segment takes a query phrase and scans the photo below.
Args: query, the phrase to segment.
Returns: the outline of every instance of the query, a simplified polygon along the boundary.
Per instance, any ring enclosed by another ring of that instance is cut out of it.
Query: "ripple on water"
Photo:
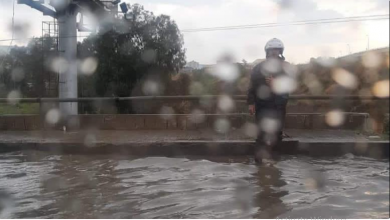
[[[10,194],[15,202],[12,208],[12,217],[23,218],[234,218],[273,218],[277,217],[302,218],[332,217],[345,218],[375,218],[389,217],[389,167],[388,160],[375,160],[367,158],[346,156],[337,158],[283,157],[273,166],[256,166],[249,164],[247,159],[233,160],[226,158],[194,159],[157,157],[136,159],[121,157],[82,155],[51,155],[40,152],[19,152],[15,153],[0,154],[0,188]]]

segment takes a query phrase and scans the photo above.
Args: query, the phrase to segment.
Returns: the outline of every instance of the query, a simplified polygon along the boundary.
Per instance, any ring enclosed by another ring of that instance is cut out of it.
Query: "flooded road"
[[[320,158],[284,156],[273,166],[256,166],[246,158],[212,158],[208,160],[192,158],[137,158],[88,155],[52,155],[41,152],[15,152],[0,155],[0,218],[177,218],[326,218],[389,218],[389,160],[377,160],[349,155],[336,158]]]

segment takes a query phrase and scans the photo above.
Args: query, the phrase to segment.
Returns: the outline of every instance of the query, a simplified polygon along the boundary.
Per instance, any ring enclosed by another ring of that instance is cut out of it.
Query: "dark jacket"
[[[288,76],[284,70],[283,66],[290,64],[282,60],[271,59],[267,59],[254,67],[251,74],[250,87],[248,91],[247,101],[248,105],[256,105],[256,107],[284,107],[287,105],[289,94],[275,94],[270,87],[266,84],[266,77],[271,76],[275,79],[281,76]],[[260,94],[260,98],[258,95],[258,89]],[[267,90],[269,92],[267,95]]]

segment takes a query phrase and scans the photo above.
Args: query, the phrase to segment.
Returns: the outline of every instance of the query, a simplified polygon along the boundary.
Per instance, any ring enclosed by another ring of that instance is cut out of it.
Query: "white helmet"
[[[274,39],[269,40],[265,46],[265,50],[266,52],[270,49],[281,49],[283,54],[284,49],[284,45],[282,41],[276,38],[272,38]]]

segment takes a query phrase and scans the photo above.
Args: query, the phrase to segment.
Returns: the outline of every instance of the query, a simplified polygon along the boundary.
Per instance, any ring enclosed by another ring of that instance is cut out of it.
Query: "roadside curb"
[[[234,141],[180,141],[158,142],[144,142],[106,143],[102,142],[87,146],[83,143],[59,142],[24,142],[0,143],[0,153],[19,151],[28,151],[32,150],[39,151],[43,151],[58,154],[99,154],[149,156],[180,156],[184,155],[209,156],[238,156],[253,155],[255,145],[255,141],[232,140]],[[330,141],[324,142],[287,140],[275,149],[282,154],[300,154],[317,157],[320,156],[340,156],[350,153],[354,155],[365,156],[376,158],[389,158],[389,141],[351,142]]]

